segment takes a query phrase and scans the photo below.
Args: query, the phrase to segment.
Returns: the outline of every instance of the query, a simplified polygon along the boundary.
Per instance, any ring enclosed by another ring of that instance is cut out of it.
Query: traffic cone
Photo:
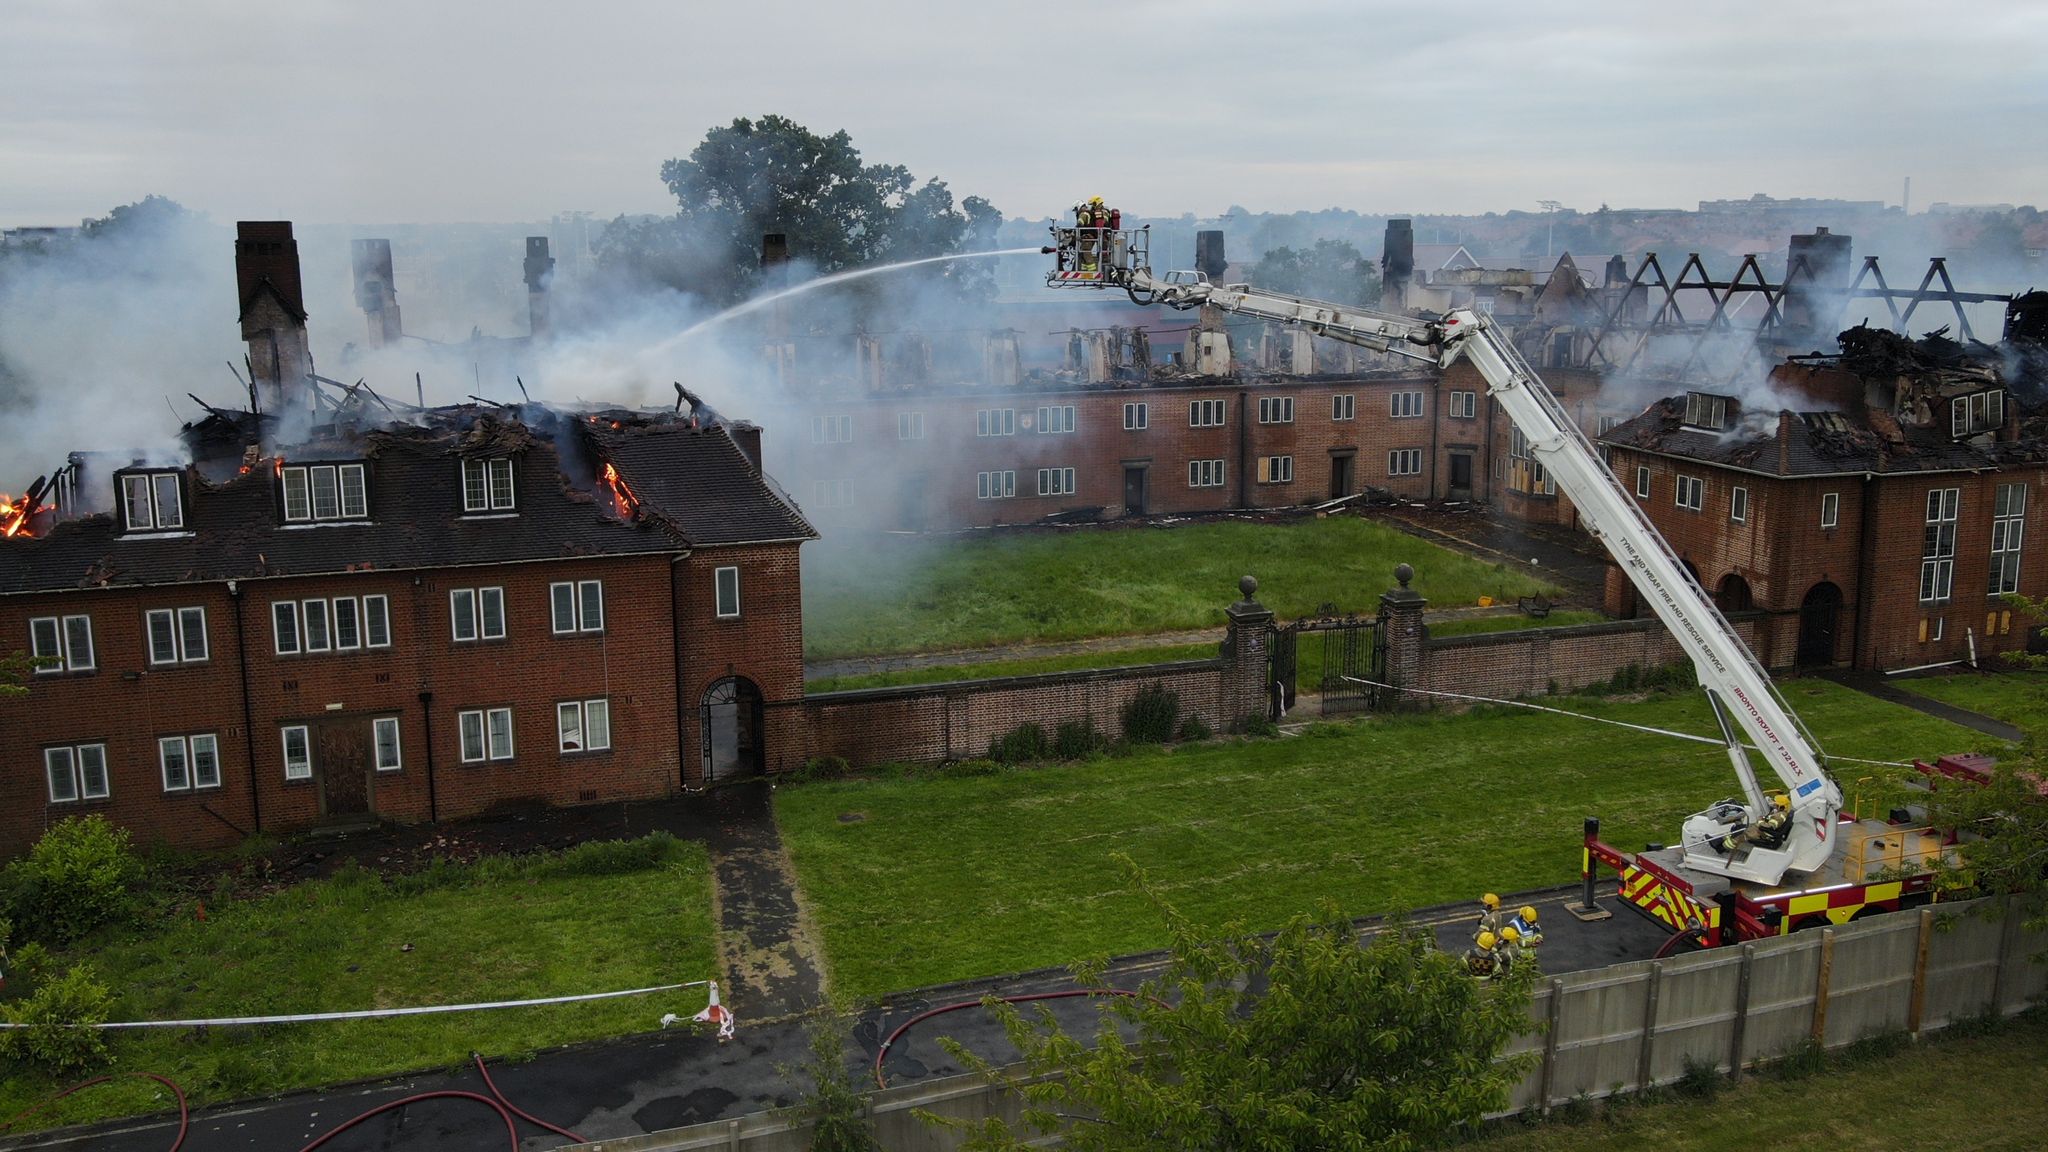
[[[720,1044],[734,1036],[736,1022],[731,1012],[721,1005],[717,983],[713,981],[708,984],[709,1002],[707,1008],[693,1017],[693,1021],[715,1024],[718,1030],[717,1034]]]

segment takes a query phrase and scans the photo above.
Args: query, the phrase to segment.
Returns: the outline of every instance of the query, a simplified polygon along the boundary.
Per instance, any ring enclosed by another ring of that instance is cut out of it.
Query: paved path
[[[759,779],[717,789],[718,808],[708,844],[714,876],[721,968],[727,975],[726,1002],[736,1013],[758,1020],[781,1018],[803,1013],[823,1002],[827,994],[817,948],[799,897],[794,872],[773,817],[771,787]]]
[[[1880,699],[1905,706],[2003,740],[2021,742],[2026,734],[2018,728],[1995,718],[1909,691],[1890,678],[1875,672],[1844,669],[1828,669],[1814,674]]]

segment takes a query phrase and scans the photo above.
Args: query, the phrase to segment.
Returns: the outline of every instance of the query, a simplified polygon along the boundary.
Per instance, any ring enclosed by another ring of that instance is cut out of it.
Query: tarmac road
[[[493,1078],[510,1100],[527,1111],[593,1139],[608,1139],[735,1116],[792,1103],[796,1095],[780,1070],[800,1063],[806,1054],[804,1020],[752,1021],[741,1018],[736,1039],[720,1046],[711,1036],[677,1031],[657,1032],[544,1052],[526,1063],[492,1065]],[[193,1115],[186,1152],[293,1152],[359,1112],[417,1093],[441,1090],[486,1091],[473,1067],[211,1107]],[[1616,910],[1611,920],[1588,924],[1569,916],[1560,905],[1577,894],[1577,886],[1507,898],[1509,905],[1537,904],[1547,937],[1539,955],[1546,973],[1576,971],[1648,957],[1669,938],[1661,929],[1618,905],[1611,882],[1601,888],[1603,904]],[[408,1152],[501,1152],[506,1146],[504,1124],[495,1112],[473,1102],[443,1099],[413,1104],[377,1117],[325,1146],[338,1152],[372,1148]],[[867,1075],[878,1046],[891,1030],[929,1007],[979,999],[988,990],[1008,995],[1073,988],[1062,970],[1046,970],[892,995],[856,1020],[850,1057]],[[969,1009],[924,1021],[896,1043],[885,1062],[891,1085],[961,1071],[937,1042],[948,1035],[999,1064],[1017,1055],[987,1012]],[[171,1147],[177,1125],[174,1115],[52,1131],[0,1142],[0,1149],[60,1149],[66,1152],[160,1152]],[[1476,905],[1419,911],[1414,920],[1434,928],[1444,949],[1460,953],[1468,944]],[[1133,989],[1164,966],[1162,953],[1121,958],[1112,965],[1111,984]],[[1076,998],[1044,1002],[1068,1030],[1093,1032],[1095,1012],[1090,999]],[[521,1123],[521,1149],[552,1149],[567,1142]],[[650,1004],[650,1018],[667,1008]]]

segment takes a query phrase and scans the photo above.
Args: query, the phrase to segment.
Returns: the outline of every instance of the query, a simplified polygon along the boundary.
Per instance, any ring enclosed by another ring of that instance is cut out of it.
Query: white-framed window
[[[451,589],[452,638],[457,642],[504,639],[507,633],[503,587]]]
[[[1831,492],[1822,494],[1820,512],[1820,527],[1824,529],[1832,529],[1838,526],[1839,518],[1839,494]]]
[[[1689,390],[1686,394],[1686,411],[1683,421],[1685,427],[1719,432],[1728,429],[1730,398],[1724,395]]]
[[[852,421],[850,415],[825,415],[812,417],[812,434],[814,444],[843,443],[852,441]]]
[[[1189,407],[1189,426],[1194,427],[1212,427],[1226,425],[1228,409],[1226,400],[1218,399],[1191,401]]]
[[[997,471],[977,473],[977,499],[998,499],[1015,497],[1016,491],[1016,474],[1014,470]]]
[[[1123,429],[1128,430],[1143,430],[1148,427],[1149,409],[1148,402],[1135,402],[1123,404]]]
[[[853,505],[853,481],[849,479],[827,479],[814,481],[814,491],[815,503],[821,508],[847,508]]]
[[[714,574],[715,598],[715,610],[717,617],[723,619],[736,618],[741,615],[740,569],[736,566],[716,567]]]
[[[1002,409],[977,410],[977,437],[1014,436],[1016,429],[1015,410],[1007,407]]]
[[[37,674],[93,671],[96,666],[90,616],[70,615],[61,617],[40,617],[30,619],[31,653],[38,661]]]
[[[380,594],[362,596],[365,646],[369,648],[387,648],[392,643],[388,597]]]
[[[1075,493],[1075,469],[1071,467],[1054,467],[1038,469],[1038,495],[1045,496],[1071,495]]]
[[[284,517],[287,523],[294,523],[367,518],[366,470],[363,464],[341,464],[291,465],[280,469],[280,480]]]
[[[1638,466],[1636,470],[1636,494],[1639,498],[1646,499],[1650,498],[1652,490],[1651,470],[1646,466]]]
[[[1737,523],[1746,523],[1748,507],[1748,492],[1745,487],[1735,486],[1731,488],[1730,505],[1730,521]]]
[[[513,726],[511,708],[494,708],[462,711],[458,716],[462,763],[510,760],[514,755]]]
[[[925,415],[921,412],[898,413],[897,422],[897,432],[899,440],[925,440]]]
[[[604,630],[602,582],[597,579],[572,582],[558,582],[550,584],[551,616],[551,630],[556,634],[599,632]]]
[[[1678,507],[1697,512],[1703,508],[1703,492],[1704,486],[1702,478],[1680,475],[1676,477],[1675,490],[1675,502]]]
[[[1421,417],[1424,413],[1424,393],[1420,391],[1402,391],[1389,393],[1390,411],[1390,418],[1412,418]]]
[[[362,631],[359,599],[352,597],[343,597],[332,600],[334,644],[335,650],[356,650],[362,646]]]
[[[1422,473],[1423,451],[1417,448],[1391,450],[1388,457],[1388,476],[1393,477],[1417,475]]]
[[[182,497],[182,476],[177,471],[123,472],[120,476],[124,530],[129,532],[167,531],[184,527]]]
[[[1225,480],[1225,461],[1221,458],[1207,460],[1190,460],[1188,467],[1188,483],[1191,488],[1212,487],[1224,486]]]
[[[1338,394],[1332,396],[1332,421],[1347,421],[1355,419],[1356,407],[1356,394]]]
[[[303,725],[289,725],[281,729],[283,753],[284,777],[288,780],[309,779],[312,774],[312,761],[309,728]]]
[[[321,652],[331,650],[332,640],[328,602],[316,599],[301,602],[301,614],[303,623],[302,640],[304,650],[308,652]]]
[[[46,748],[44,752],[47,786],[51,804],[108,798],[110,790],[105,748],[104,744],[95,743],[75,746]]]
[[[465,513],[489,513],[513,511],[516,506],[512,461],[509,457],[493,457],[485,459],[463,459],[462,464],[463,490],[463,509]]]
[[[2023,483],[1998,484],[1995,492],[1989,591],[1994,598],[2018,590],[2027,496],[2027,485]]]
[[[2005,392],[2001,388],[1954,397],[1951,403],[1952,435],[1958,438],[1999,429],[2004,423]]]
[[[145,613],[149,664],[156,666],[202,662],[208,660],[208,640],[204,607],[151,610]]]
[[[277,601],[272,603],[272,619],[274,651],[280,655],[298,654],[302,650],[297,601]]]
[[[159,737],[159,760],[163,790],[167,792],[201,790],[220,787],[221,779],[217,737],[213,734],[199,734],[188,736]]]
[[[1260,424],[1291,423],[1294,419],[1294,398],[1285,396],[1259,398],[1258,419]]]
[[[1075,407],[1071,405],[1039,407],[1037,411],[1037,432],[1043,434],[1054,434],[1071,433],[1075,431]]]
[[[558,703],[558,749],[564,753],[604,751],[610,748],[608,699],[599,699]]]
[[[1293,479],[1293,456],[1283,456],[1258,457],[1258,482],[1271,484],[1290,483]]]
[[[373,736],[373,761],[375,770],[380,772],[397,771],[402,767],[400,720],[396,717],[379,717],[372,720]]]
[[[1449,404],[1448,417],[1460,419],[1476,419],[1476,392],[1454,390],[1449,393]]]
[[[1923,536],[1923,558],[1920,583],[1919,598],[1922,603],[1945,603],[1951,598],[1959,498],[1959,488],[1931,489],[1927,495]]]

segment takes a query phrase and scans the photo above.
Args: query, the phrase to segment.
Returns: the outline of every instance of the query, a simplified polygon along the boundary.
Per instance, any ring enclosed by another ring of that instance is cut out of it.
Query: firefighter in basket
[[[1730,832],[1714,843],[1722,854],[1731,854],[1741,848],[1753,845],[1773,849],[1783,846],[1790,833],[1791,816],[1789,795],[1778,793],[1771,797],[1772,802],[1765,815],[1743,828]]]

